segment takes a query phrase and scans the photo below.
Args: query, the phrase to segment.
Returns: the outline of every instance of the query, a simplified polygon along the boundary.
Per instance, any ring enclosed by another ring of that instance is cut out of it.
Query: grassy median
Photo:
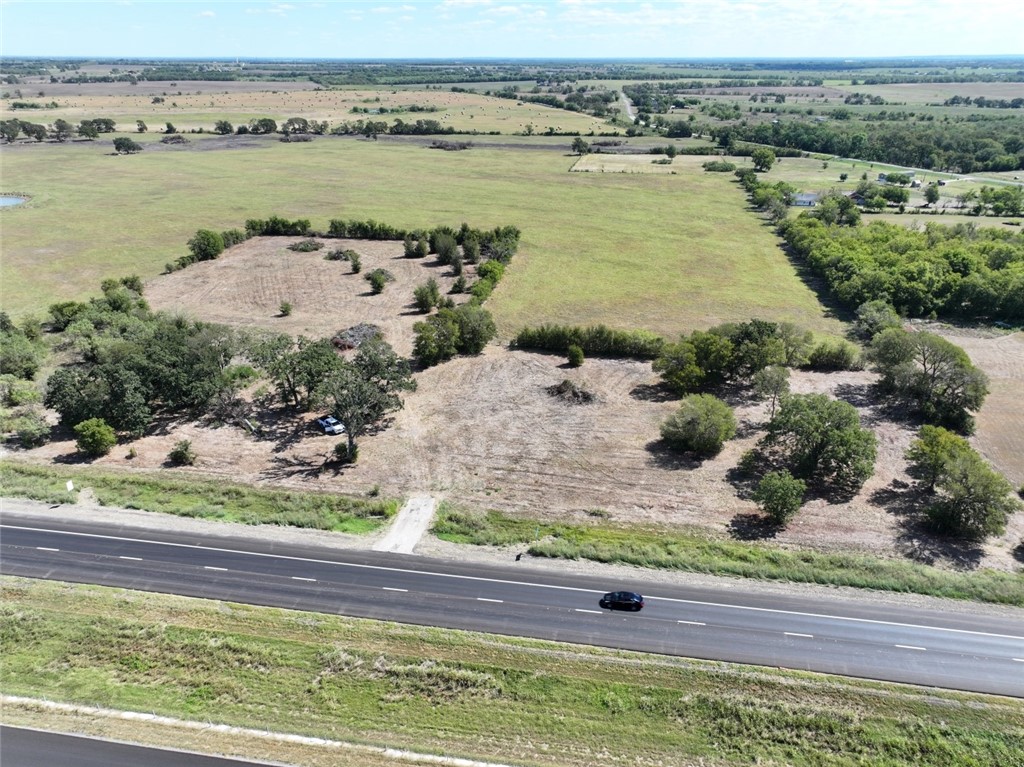
[[[3,577],[0,616],[0,687],[4,693],[118,709],[140,710],[174,717],[528,765],[662,764],[915,765],[1010,765],[1024,752],[1024,706],[1019,701],[798,673],[412,626],[54,582]]]

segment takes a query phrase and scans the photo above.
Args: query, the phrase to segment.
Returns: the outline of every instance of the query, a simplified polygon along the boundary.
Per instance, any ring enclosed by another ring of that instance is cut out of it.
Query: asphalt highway
[[[152,767],[255,767],[258,763],[208,756],[187,752],[146,747],[80,736],[59,734],[29,729],[0,726],[0,763],[5,767],[136,767],[143,764]]]
[[[3,574],[97,584],[262,605],[571,642],[683,656],[823,672],[911,684],[1024,697],[1024,617],[995,617],[966,612],[925,610],[838,599],[791,597],[744,592],[741,586],[713,589],[661,584],[647,579],[625,582],[537,571],[524,566],[492,567],[415,556],[288,545],[248,539],[203,536],[5,515],[0,526],[0,570]],[[597,605],[602,592],[629,589],[645,594],[646,608],[640,613],[608,612]]]

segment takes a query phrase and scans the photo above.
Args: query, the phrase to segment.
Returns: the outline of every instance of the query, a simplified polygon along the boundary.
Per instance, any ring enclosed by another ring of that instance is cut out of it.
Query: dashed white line
[[[273,559],[320,564],[358,569],[492,583],[593,594],[601,593],[594,589],[451,573],[374,565],[317,558],[275,554],[219,547],[169,542],[151,539],[40,528],[27,525],[0,524],[2,528],[51,533],[59,535],[129,542],[136,544],[149,544],[177,548],[245,555],[257,558]],[[696,605],[747,611],[827,619],[852,623],[893,626],[939,632],[1020,640],[1024,636],[866,618],[745,605],[732,604],[689,599],[650,596],[649,599],[680,604]]]
[[[138,561],[142,561],[142,558],[138,557],[128,556],[123,556],[123,555],[118,557],[118,558],[123,560]]]
[[[205,571],[206,570],[217,571],[227,571],[227,568],[211,566],[204,566]]]
[[[812,634],[801,633],[791,632],[784,632],[784,635],[794,637],[810,638],[814,638]]]
[[[576,612],[594,614],[602,614],[602,611],[576,608],[575,609]]]
[[[914,646],[898,644],[893,645],[898,648],[914,650],[925,651],[927,648],[919,646]]]
[[[1024,658],[1012,658],[1011,660],[1024,663]]]
[[[60,550],[56,548],[40,547],[36,547],[37,550],[44,551],[55,552],[59,552]]]
[[[397,592],[408,592],[408,589],[400,588],[386,587],[382,587],[382,590],[385,590]]]
[[[316,579],[312,578],[295,576],[292,576],[292,579],[295,580],[307,582],[316,582]]]
[[[503,603],[505,600],[497,599],[485,598],[477,597],[477,601],[489,602],[494,603]]]
[[[706,623],[702,622],[692,621],[681,620],[677,620],[677,624],[682,624],[700,626],[706,626]]]

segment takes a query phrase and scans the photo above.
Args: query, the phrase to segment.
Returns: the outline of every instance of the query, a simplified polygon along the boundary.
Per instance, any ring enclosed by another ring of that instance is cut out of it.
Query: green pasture
[[[1020,702],[1008,699],[654,655],[89,586],[7,577],[0,579],[4,599],[0,612],[0,688],[6,694],[158,715],[511,764],[576,766],[607,765],[887,765],[1011,765],[1024,750]],[[337,764],[364,764],[357,755],[336,754]]]
[[[504,335],[537,322],[580,323],[603,322],[615,327],[646,329],[672,336],[684,330],[753,317],[791,320],[825,333],[839,330],[782,252],[770,227],[748,211],[744,194],[728,174],[709,174],[679,157],[677,174],[570,173],[569,138],[559,146],[541,138],[534,148],[502,148],[481,145],[460,153],[429,150],[421,142],[321,137],[312,142],[288,144],[266,136],[252,147],[215,150],[215,136],[191,136],[191,148],[150,148],[134,156],[112,156],[110,141],[3,148],[4,189],[31,195],[30,203],[1,212],[4,237],[2,306],[13,314],[42,313],[51,302],[94,295],[101,279],[135,273],[147,279],[157,278],[166,263],[185,253],[187,241],[198,228],[227,229],[243,225],[246,219],[273,215],[309,218],[316,228],[325,228],[331,218],[372,218],[408,228],[467,223],[479,227],[514,224],[523,230],[521,250],[489,303]],[[148,147],[160,138],[148,133],[139,140]]]

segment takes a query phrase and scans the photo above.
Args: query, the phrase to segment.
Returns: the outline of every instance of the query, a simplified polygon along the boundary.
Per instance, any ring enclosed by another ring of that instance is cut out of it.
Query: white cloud
[[[203,11],[198,14],[200,17],[207,18],[212,18],[216,15],[214,11],[206,10],[208,11]]]

